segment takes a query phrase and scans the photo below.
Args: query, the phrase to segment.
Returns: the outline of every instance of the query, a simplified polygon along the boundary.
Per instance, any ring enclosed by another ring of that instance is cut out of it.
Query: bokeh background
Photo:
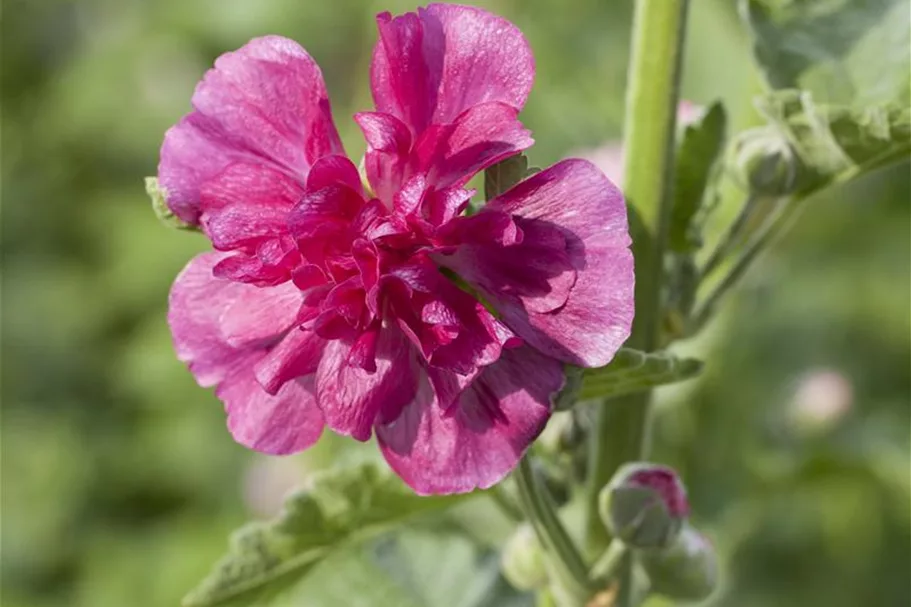
[[[225,429],[221,405],[174,358],[165,319],[169,283],[187,260],[207,245],[202,237],[166,229],[154,218],[141,179],[155,173],[161,136],[188,108],[192,88],[216,56],[266,32],[300,40],[323,68],[340,130],[352,157],[364,148],[350,114],[370,107],[368,69],[376,12],[411,10],[408,1],[214,0],[5,0],[2,19],[2,599],[4,607],[155,607],[176,605],[224,550],[228,533],[245,521],[274,513],[285,489],[338,457],[361,457],[329,438],[308,456],[266,459],[235,445]],[[688,348],[707,358],[707,373],[698,383],[663,391],[655,440],[659,457],[683,471],[700,524],[709,531],[725,560],[725,586],[711,604],[744,607],[909,605],[911,478],[909,448],[911,369],[911,215],[909,166],[905,163],[816,198],[791,234],[757,265],[715,326]],[[544,166],[575,150],[597,147],[620,137],[631,8],[626,0],[500,0],[476,2],[515,21],[527,35],[537,56],[537,83],[522,118],[539,142],[529,153],[533,164]],[[745,32],[730,0],[693,1],[682,91],[697,105],[722,98],[739,129],[754,121],[750,98],[760,90]]]

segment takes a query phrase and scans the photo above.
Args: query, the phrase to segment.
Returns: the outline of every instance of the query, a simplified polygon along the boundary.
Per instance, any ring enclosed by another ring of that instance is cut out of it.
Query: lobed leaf
[[[856,109],[846,106],[816,104],[809,92],[786,90],[775,92],[760,98],[757,103],[758,109],[767,119],[789,142],[795,151],[801,165],[797,189],[805,193],[831,181],[857,175],[886,165],[911,155],[911,111],[908,107],[891,104]]]
[[[428,497],[417,496],[395,476],[372,465],[364,465],[353,468],[328,471],[314,478],[310,487],[289,497],[281,514],[274,521],[251,524],[237,531],[231,539],[229,552],[199,586],[184,598],[185,607],[225,605],[278,605],[284,589],[291,584],[299,584],[312,568],[344,547],[369,540],[416,516],[446,508],[466,499],[466,495]]]
[[[481,550],[469,540],[450,531],[435,530],[406,530],[392,538],[384,539],[371,546],[337,550],[279,593],[261,595],[252,603],[237,603],[249,607],[409,607],[497,607],[520,596],[505,585],[500,578],[497,559],[491,554]]]
[[[666,352],[647,353],[627,348],[621,348],[611,363],[601,368],[587,371],[584,376],[582,387],[579,393],[579,400],[612,398],[692,378],[699,374],[703,366],[703,362],[690,358],[681,358]]]
[[[741,11],[753,34],[755,56],[770,86],[775,89],[798,88],[810,91],[825,102],[857,105],[893,102],[908,105],[911,80],[911,56],[908,51],[911,40],[911,5],[905,0],[741,0]]]

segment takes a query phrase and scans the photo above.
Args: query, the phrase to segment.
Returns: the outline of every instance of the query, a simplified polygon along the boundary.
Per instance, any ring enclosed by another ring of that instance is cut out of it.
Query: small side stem
[[[756,211],[760,206],[758,197],[750,195],[744,203],[740,212],[735,220],[727,229],[701,271],[701,277],[708,276],[723,263],[728,254],[734,249],[742,235],[744,229],[754,217]]]
[[[489,495],[506,517],[507,516],[512,522],[520,522],[524,520],[523,512],[515,503],[504,487],[503,482],[491,488]]]
[[[779,209],[754,238],[727,273],[694,312],[692,324],[689,329],[689,334],[695,334],[710,320],[720,302],[732,287],[736,285],[759,254],[766,249],[768,245],[788,229],[799,211],[802,207],[801,200],[793,199],[781,199],[779,203]]]
[[[628,553],[628,549],[624,543],[617,539],[613,539],[605,552],[595,563],[592,567],[590,573],[590,577],[600,586],[616,576],[616,575],[621,568],[623,559]]]
[[[579,605],[584,605],[590,594],[587,568],[578,550],[559,519],[549,496],[539,482],[528,455],[519,462],[515,475],[523,508],[538,538],[545,550],[546,556],[558,576],[563,590]]]

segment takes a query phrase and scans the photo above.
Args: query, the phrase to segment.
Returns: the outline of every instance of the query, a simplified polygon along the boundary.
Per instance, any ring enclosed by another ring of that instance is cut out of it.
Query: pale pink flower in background
[[[570,154],[589,160],[605,173],[612,182],[622,187],[623,177],[625,166],[622,142],[618,140],[609,142],[594,148],[586,148],[575,150]],[[678,128],[684,127],[693,122],[700,116],[704,108],[700,106],[684,100],[678,104],[677,115],[677,122]]]
[[[276,516],[280,511],[286,498],[291,491],[305,483],[307,476],[306,464],[299,458],[279,458],[258,456],[249,463],[242,478],[242,493],[245,505],[257,518],[266,519]]]
[[[854,388],[852,382],[842,373],[836,370],[823,368],[808,371],[797,380],[788,411],[788,417],[801,430],[815,432],[825,431],[835,426],[852,408],[854,401]]]

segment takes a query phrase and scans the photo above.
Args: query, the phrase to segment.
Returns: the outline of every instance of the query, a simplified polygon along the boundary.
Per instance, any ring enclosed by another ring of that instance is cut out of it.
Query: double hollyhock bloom
[[[366,139],[365,183],[339,141],[319,67],[297,43],[280,37],[263,37],[219,58],[193,93],[194,110],[166,133],[158,175],[169,208],[184,221],[200,226],[216,250],[194,258],[177,278],[171,292],[169,319],[177,352],[202,386],[213,386],[226,407],[230,432],[239,443],[266,453],[287,454],[311,447],[325,427],[364,442],[373,435],[390,466],[418,493],[454,493],[489,487],[505,477],[546,424],[554,397],[564,385],[563,363],[593,367],[606,365],[629,333],[633,312],[633,270],[623,196],[590,162],[568,159],[530,177],[467,216],[464,212],[473,193],[464,186],[478,172],[529,147],[534,142],[517,117],[532,87],[533,57],[521,31],[505,20],[473,7],[435,5],[398,17],[381,14],[370,74],[375,110],[354,115]]]

